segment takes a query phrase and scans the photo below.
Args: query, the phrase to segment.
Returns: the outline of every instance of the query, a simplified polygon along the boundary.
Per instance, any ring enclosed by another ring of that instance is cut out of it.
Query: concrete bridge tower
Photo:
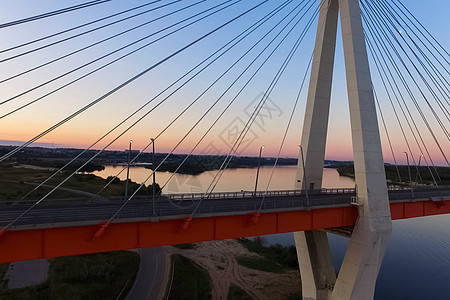
[[[326,231],[310,231],[294,233],[301,273],[303,294],[303,299],[373,299],[376,280],[388,243],[392,228],[382,152],[373,93],[359,5],[359,0],[322,0],[319,19],[301,142],[304,158],[304,170],[302,164],[302,158],[300,153],[296,182],[296,189],[321,188],[326,139],[327,132],[338,17],[340,13],[351,125],[358,204],[358,220],[351,234],[348,248],[342,265],[337,277],[333,266]]]

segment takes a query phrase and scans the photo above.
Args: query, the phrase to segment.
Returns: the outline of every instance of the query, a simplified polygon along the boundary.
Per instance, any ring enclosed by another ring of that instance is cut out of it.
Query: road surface
[[[160,292],[164,287],[162,286],[166,275],[166,253],[163,247],[154,247],[150,248],[145,248],[139,249],[140,259],[141,259],[138,273],[134,283],[130,291],[125,299],[128,300],[150,300],[159,299]]]

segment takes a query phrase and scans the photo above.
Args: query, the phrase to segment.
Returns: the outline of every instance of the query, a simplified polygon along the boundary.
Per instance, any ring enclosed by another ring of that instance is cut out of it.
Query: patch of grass
[[[187,243],[183,244],[173,245],[175,247],[179,249],[196,249],[198,246],[196,244],[192,243]]]
[[[173,266],[172,283],[169,293],[168,299],[186,300],[195,299],[200,300],[207,299],[211,299],[211,279],[207,271],[193,261],[181,255],[172,255],[171,257]]]
[[[20,167],[14,167],[11,165],[0,166],[0,201],[10,202],[19,198],[35,188],[35,186],[53,174],[53,171],[43,170],[38,170]],[[62,187],[88,192],[95,194],[109,181],[93,174],[76,174],[65,183]],[[114,184],[109,185],[102,193],[101,196],[109,197],[110,196],[123,196],[125,188],[125,181],[116,180]],[[74,192],[61,190],[57,190],[48,197],[51,199],[76,198],[85,198],[86,196]],[[56,175],[45,184],[50,186],[56,186],[72,172],[63,171],[62,173]],[[26,198],[29,199],[39,199],[50,191],[51,187],[41,187]],[[152,184],[139,189],[138,195],[152,195]],[[140,184],[130,181],[128,186],[130,194],[138,188]],[[161,189],[157,183],[155,187],[158,193]]]
[[[238,286],[231,284],[227,295],[227,300],[253,300],[253,298],[248,295],[243,289]]]
[[[0,300],[38,300],[57,299],[55,298],[50,298],[48,284],[44,284],[37,286],[17,289],[7,290],[0,290]]]
[[[302,300],[303,298],[301,294],[291,294],[285,299],[288,300]]]
[[[23,196],[36,186],[31,185],[21,182],[4,182],[0,181],[0,201],[4,201],[8,203],[12,203],[16,200]],[[81,195],[66,191],[58,190],[50,195],[50,198],[56,199],[71,198],[75,198],[82,197]],[[32,198],[36,199],[40,198],[49,192],[51,188],[46,187],[42,187],[34,192],[33,191]]]
[[[49,273],[50,291],[50,296],[54,299],[115,299],[121,292],[124,287],[128,286],[122,294],[122,299],[126,294],[127,290],[131,288],[139,266],[139,255],[133,252],[126,251],[73,256],[56,259],[52,259]]]
[[[4,263],[0,264],[0,289],[4,288],[4,284],[3,279],[9,267],[9,263]]]
[[[11,290],[0,290],[0,299],[40,300],[43,299],[57,300],[72,299],[116,299],[120,295],[119,299],[124,299],[128,291],[131,287],[134,281],[139,265],[139,255],[129,251],[119,251],[114,252],[73,256],[50,259],[49,277],[48,281],[38,286]]]
[[[9,267],[9,263],[1,263],[0,266],[0,280],[2,280]]]
[[[273,261],[267,259],[263,257],[253,256],[241,256],[237,257],[237,262],[241,265],[248,268],[267,272],[278,273],[284,273],[284,267],[279,264]]]
[[[258,254],[264,257],[269,260],[276,262],[287,268],[296,269],[298,268],[298,264],[296,248],[292,245],[286,247],[278,244],[266,247],[262,239],[251,240],[247,238],[242,238],[237,240],[246,248],[250,251]]]

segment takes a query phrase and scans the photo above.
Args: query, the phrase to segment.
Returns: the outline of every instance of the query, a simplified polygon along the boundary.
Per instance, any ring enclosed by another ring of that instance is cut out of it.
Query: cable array
[[[8,48],[0,50],[0,54],[2,53],[11,51],[20,48],[48,39],[82,28],[111,18],[142,8],[154,4],[163,0],[156,0],[151,2],[147,3],[128,9],[98,19],[79,25],[58,32],[39,38]]]
[[[119,48],[81,65],[75,68],[49,80],[1,102],[0,105],[7,103],[11,101],[43,87],[55,81],[63,78],[75,72],[93,64],[125,49],[158,34],[207,12],[222,5],[222,3],[211,8],[175,23]],[[37,98],[1,116],[0,119],[10,115],[52,94],[74,83],[91,75],[104,68],[121,60],[126,57],[155,43],[195,23],[218,12],[223,9],[210,13],[203,17],[189,23],[133,50],[130,52],[117,58],[112,61],[97,68],[75,79],[64,85],[59,87],[44,95]],[[118,34],[75,51],[39,66],[28,70],[2,81],[3,82],[41,67],[63,58],[91,47],[124,33],[131,31],[132,30],[127,30]],[[146,25],[189,8],[206,0],[203,0],[187,6],[152,20],[148,21]],[[231,4],[234,4],[243,0],[238,0]],[[229,0],[224,2],[226,3],[233,0]],[[140,25],[133,28],[132,29],[140,27]]]
[[[249,118],[243,129],[234,143],[229,152],[223,161],[219,169],[201,199],[197,204],[191,214],[190,219],[195,215],[204,199],[208,199],[213,192],[223,174],[227,168],[231,160],[235,155],[259,113],[275,87],[296,51],[297,51],[307,32],[311,26],[313,20],[317,17],[320,8],[317,8],[305,27],[294,45],[278,70],[267,89],[256,106],[252,114]],[[305,13],[301,16],[304,17]],[[294,26],[291,31],[295,28]]]
[[[361,14],[366,27],[366,40],[369,52],[372,57],[398,125],[416,170],[416,174],[420,174],[412,146],[408,138],[405,127],[409,129],[409,133],[412,137],[419,152],[424,160],[436,186],[440,177],[430,152],[423,132],[417,121],[421,120],[448,166],[449,163],[441,142],[438,138],[424,109],[416,95],[420,95],[445,137],[449,140],[448,122],[448,82],[441,70],[433,61],[438,56],[446,56],[445,52],[433,53],[432,49],[439,50],[427,39],[423,40],[419,39],[420,35],[424,36],[422,32],[417,33],[411,30],[419,27],[406,23],[407,20],[411,21],[404,11],[396,11],[391,4],[385,1],[376,2],[369,0],[362,0],[361,5]],[[440,112],[436,111],[428,99],[434,99]],[[416,79],[414,72],[422,80],[422,86]],[[415,117],[414,112],[410,109],[414,107],[420,118]],[[396,107],[400,109],[403,120],[400,116]],[[393,153],[392,145],[388,136],[390,148]],[[431,53],[431,57],[426,56],[426,52]],[[381,115],[381,105],[377,104]],[[413,37],[420,40],[417,43]],[[408,100],[412,102],[412,105],[408,104]],[[427,93],[422,89],[426,87]],[[439,117],[439,112],[444,118]],[[393,104],[395,99],[397,105]],[[399,9],[402,6],[396,5]],[[438,63],[442,66],[442,62]]]
[[[268,0],[261,2],[228,21],[219,26],[170,55],[156,64],[148,68],[115,88],[106,94],[92,102],[87,106],[66,118],[48,129],[33,139],[9,152],[0,158],[0,162],[8,158],[22,149],[37,139],[60,126],[75,116],[79,114],[105,98],[111,94],[132,82],[138,78],[169,59],[216,32],[229,24],[254,10],[268,1]],[[43,201],[52,193],[60,187],[85,166],[90,161],[99,155],[102,151],[99,151],[85,163],[48,192],[47,194],[42,197],[4,228],[6,230],[26,214],[32,209]],[[124,203],[116,214],[112,218],[113,220],[119,212],[135,195],[150,177],[140,185],[140,186]],[[106,146],[107,147],[116,141],[120,136],[118,136]],[[181,140],[175,148],[181,143]],[[135,124],[141,120],[139,120],[134,123]],[[104,147],[103,151],[106,147]]]
[[[106,222],[105,227],[112,222],[178,148],[196,130],[201,130],[201,134],[162,187],[164,189],[170,181],[222,119],[253,81],[257,80],[266,66],[280,56],[280,65],[272,68],[271,80],[235,141],[225,156],[214,176],[198,202],[191,205],[190,220],[199,210],[202,202],[209,199],[268,99],[279,83],[326,1],[321,1],[320,6],[313,0],[285,0],[255,20],[246,19],[249,26],[222,44],[216,46],[201,60],[133,111],[119,120],[108,130],[87,147],[22,197],[24,200],[108,137],[113,137],[90,157],[0,231],[4,232],[63,185],[78,172],[164,104],[171,100],[171,105],[180,106],[175,97],[202,75],[220,65],[220,60],[235,51],[240,53],[220,69],[219,75],[208,80],[208,85],[173,117],[129,162],[134,162],[157,140],[185,116],[192,112],[194,106],[214,89],[220,90],[219,95],[204,105],[202,113],[174,144],[158,165],[153,165],[150,173],[122,203]],[[400,0],[360,0],[361,11],[367,48],[378,76],[373,80],[373,90],[378,111],[400,182],[402,181],[397,163],[398,159],[387,119],[387,114],[393,114],[418,176],[420,177],[419,166],[415,159],[417,153],[422,155],[436,187],[441,179],[437,169],[436,157],[432,157],[432,147],[436,148],[449,167],[446,151],[450,137],[450,118],[449,53],[412,14]],[[232,9],[246,0],[226,0],[195,12],[188,12],[206,4],[206,0],[193,1],[179,8],[174,8],[181,0],[164,2],[157,0],[133,7],[41,37],[0,50],[0,54],[19,50],[30,45],[34,48],[10,55],[0,60],[0,64],[15,60],[90,34],[144,15],[148,18],[133,27],[126,28],[22,71],[1,79],[0,84],[12,81],[63,60],[67,60],[82,52],[135,31],[158,21],[176,20],[128,42],[97,57],[81,62],[75,67],[0,102],[0,106],[8,104],[13,105],[17,99],[85,68],[115,55],[119,56],[43,94],[0,115],[0,122],[22,110],[31,109],[31,105],[128,57],[177,33],[191,28],[221,14],[228,14],[226,21],[202,34],[135,74],[17,147],[0,157],[0,163],[4,162],[26,147],[37,141],[111,96],[182,53],[193,49],[198,44],[240,19],[249,18],[259,9],[264,9],[271,0],[262,0],[252,4],[245,11],[233,14]],[[292,105],[291,111],[282,135],[274,164],[257,212],[261,210],[293,120],[312,61],[312,55]],[[1,29],[100,4],[111,0],[97,0],[0,25]],[[100,195],[127,167],[123,168],[96,193]],[[215,108],[227,100],[223,108],[213,116]],[[285,46],[292,35],[296,36],[291,46]],[[171,10],[153,18],[153,12]],[[281,57],[280,52],[283,47],[290,51]],[[206,117],[212,117],[213,121],[205,125]],[[167,199],[175,207],[182,206]],[[54,42],[45,42],[57,37]],[[381,81],[381,88],[375,85]],[[230,96],[233,89],[238,90]],[[118,54],[127,49],[125,54]]]

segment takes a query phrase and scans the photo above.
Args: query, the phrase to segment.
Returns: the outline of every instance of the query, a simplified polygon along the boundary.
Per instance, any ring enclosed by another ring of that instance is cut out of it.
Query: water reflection
[[[450,299],[450,215],[445,215],[426,217],[393,221],[393,231],[380,271],[376,286],[375,300],[394,300],[403,299],[412,300],[435,299]],[[349,239],[341,236],[328,234],[333,262],[337,271],[340,267],[348,244]],[[285,246],[294,244],[293,233],[280,234],[265,236],[265,240],[270,244],[278,243]]]
[[[196,175],[191,175],[175,174],[167,184],[167,182],[173,173],[167,172],[156,172],[156,180],[161,186],[166,185],[162,192],[167,193],[178,193],[205,192],[217,172],[218,171],[209,171]],[[256,172],[256,168],[239,168],[226,170],[215,189],[217,192],[248,190],[254,190]],[[293,189],[296,173],[296,166],[277,166],[268,190],[286,190]],[[342,187],[354,187],[354,179],[340,176],[335,169],[324,169],[323,174],[323,185],[325,188]],[[130,167],[130,179],[141,184],[150,174],[151,170],[140,167]],[[266,188],[272,169],[270,166],[264,166],[260,168],[260,173],[258,183],[258,188],[262,190]],[[105,178],[109,176],[114,176],[124,167],[120,166],[108,166],[102,171],[93,172],[96,175]],[[123,180],[127,177],[125,171],[118,177]]]

